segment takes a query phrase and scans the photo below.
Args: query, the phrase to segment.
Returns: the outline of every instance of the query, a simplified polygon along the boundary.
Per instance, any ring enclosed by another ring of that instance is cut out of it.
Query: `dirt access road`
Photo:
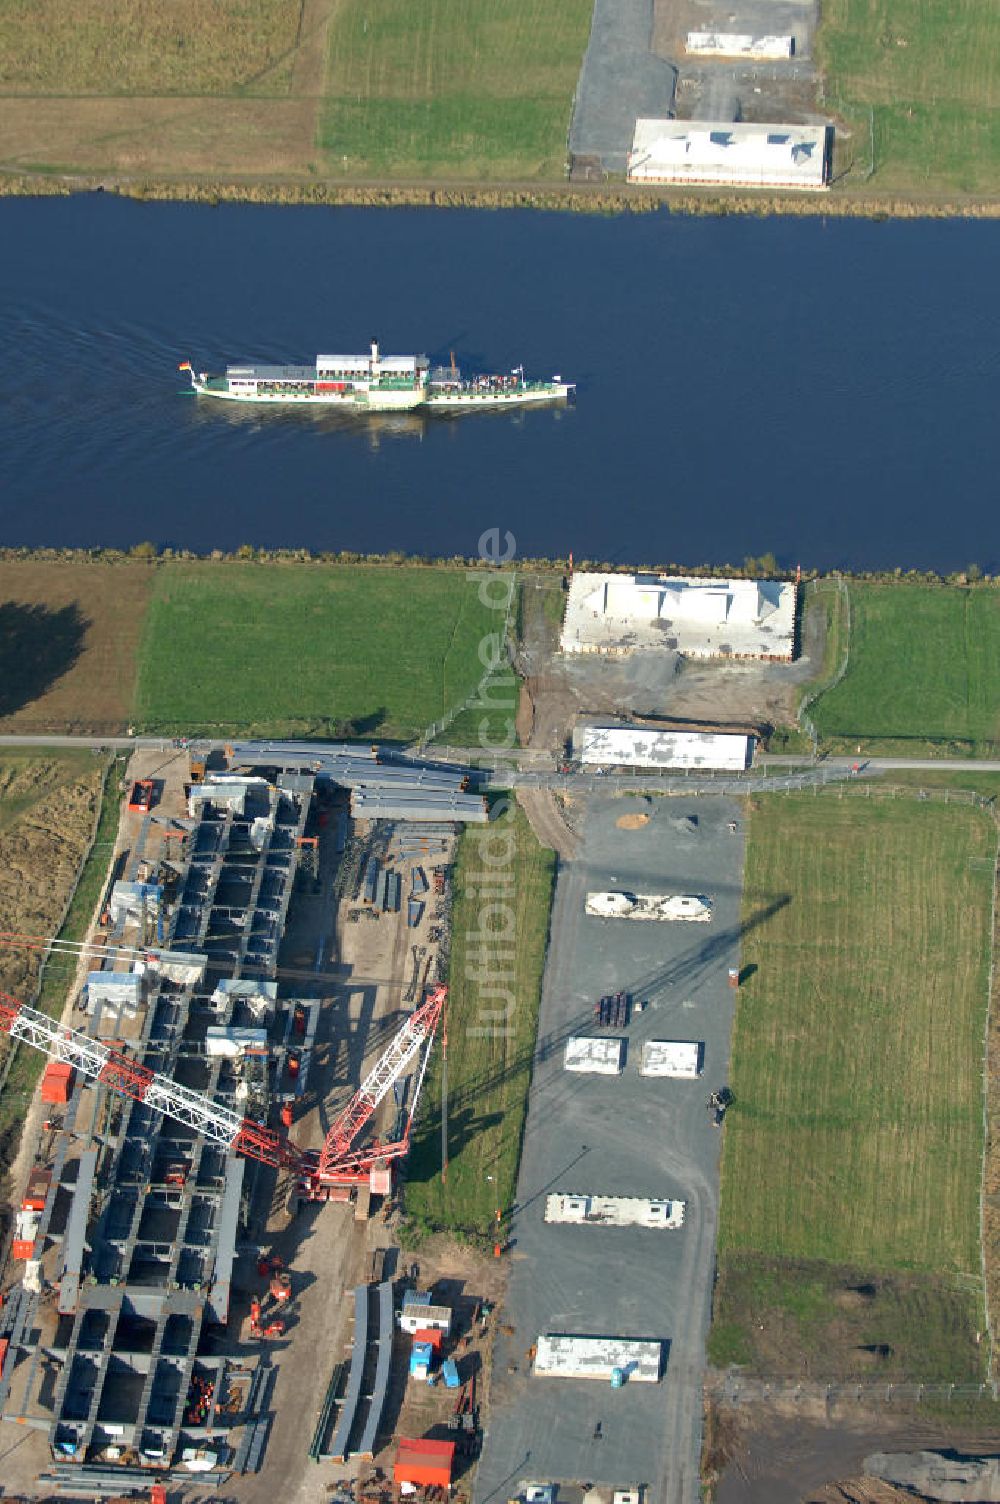
[[[793,1403],[773,1402],[712,1411],[715,1454],[708,1463],[720,1476],[714,1492],[715,1504],[849,1504],[888,1504],[917,1497],[864,1478],[864,1458],[875,1451],[958,1450],[969,1455],[994,1454],[1000,1445],[1000,1430],[975,1432],[939,1419],[921,1419],[886,1409],[877,1410],[857,1404],[840,1404],[830,1409],[820,1398]]]

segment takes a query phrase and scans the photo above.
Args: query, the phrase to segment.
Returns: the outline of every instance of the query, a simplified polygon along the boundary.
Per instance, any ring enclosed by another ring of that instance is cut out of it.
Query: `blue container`
[[[452,1359],[447,1359],[442,1363],[441,1371],[446,1387],[451,1389],[460,1387],[460,1380],[456,1364]]]

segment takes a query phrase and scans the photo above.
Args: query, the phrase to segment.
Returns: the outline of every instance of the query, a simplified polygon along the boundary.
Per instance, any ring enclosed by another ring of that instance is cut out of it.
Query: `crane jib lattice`
[[[141,1065],[120,1049],[67,1027],[9,996],[0,995],[0,1031],[7,1032],[12,1039],[34,1046],[53,1060],[68,1064],[85,1077],[183,1123],[211,1141],[275,1165],[289,1162],[288,1148],[275,1133],[248,1121],[223,1105]]]
[[[320,1152],[306,1152],[264,1125],[246,1119],[209,1097],[150,1070],[121,1049],[66,1026],[10,996],[0,993],[0,1031],[41,1051],[52,1060],[68,1064],[83,1076],[190,1127],[195,1133],[232,1151],[278,1169],[289,1169],[303,1174],[313,1193],[345,1179],[353,1183],[377,1162],[383,1163],[405,1154],[429,1055],[447,995],[447,987],[439,984],[409,1017],[333,1125]],[[404,1136],[398,1141],[351,1150],[356,1140],[390,1090],[423,1049],[423,1055]]]

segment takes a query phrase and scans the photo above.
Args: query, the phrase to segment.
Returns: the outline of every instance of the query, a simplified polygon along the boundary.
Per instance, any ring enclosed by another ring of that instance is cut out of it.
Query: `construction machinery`
[[[129,812],[147,813],[152,809],[155,796],[155,785],[152,779],[141,779],[133,782],[129,791],[128,808]]]
[[[305,1151],[281,1134],[133,1060],[126,1046],[117,1047],[61,1025],[58,1021],[8,995],[0,993],[0,1030],[116,1093],[139,1101],[239,1155],[296,1175],[300,1198],[324,1202],[334,1193],[368,1185],[374,1194],[387,1194],[391,1188],[392,1164],[408,1152],[411,1130],[435,1035],[445,1006],[447,986],[437,984],[409,1016],[333,1124],[320,1151]],[[417,1079],[401,1134],[388,1143],[373,1141],[361,1149],[353,1147],[388,1093],[419,1056]]]
[[[707,1105],[709,1109],[713,1114],[713,1126],[721,1127],[727,1110],[734,1100],[733,1094],[729,1087],[725,1086],[720,1089],[712,1092]]]
[[[630,1020],[632,1002],[631,994],[624,992],[603,995],[594,1006],[594,1016],[599,1028],[627,1028]]]
[[[286,1325],[283,1318],[270,1316],[266,1310],[264,1302],[257,1295],[251,1299],[250,1314],[250,1334],[253,1339],[273,1339],[281,1336],[285,1333]]]

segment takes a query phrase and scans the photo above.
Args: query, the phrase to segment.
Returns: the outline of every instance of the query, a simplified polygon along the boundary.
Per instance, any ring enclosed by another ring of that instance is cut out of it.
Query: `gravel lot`
[[[504,1320],[514,1331],[498,1337],[487,1439],[477,1481],[477,1504],[506,1500],[524,1480],[649,1485],[656,1501],[697,1501],[704,1346],[709,1318],[717,1214],[719,1137],[706,1110],[708,1092],[725,1083],[734,996],[727,984],[727,968],[738,963],[743,842],[726,827],[740,816],[737,804],[725,799],[615,799],[592,795],[587,806],[582,853],[561,870],[556,893],[533,1082],[514,1220],[511,1280]],[[662,1383],[612,1390],[608,1384],[533,1377],[526,1352],[545,1331],[658,1338],[668,1346]],[[545,1196],[551,1191],[679,1197],[687,1202],[685,1226],[678,1232],[549,1226],[543,1222]],[[625,1070],[619,1077],[569,1075],[563,1069],[563,1045],[569,1033],[592,1031],[592,1004],[602,992],[622,989],[649,1003],[630,1025]],[[716,908],[709,926],[591,919],[582,912],[587,891],[605,889],[709,894]],[[647,1038],[690,1039],[705,1043],[705,1074],[701,1081],[643,1079],[637,1072],[642,1043]],[[650,817],[639,829],[621,829],[618,818],[634,813]]]

